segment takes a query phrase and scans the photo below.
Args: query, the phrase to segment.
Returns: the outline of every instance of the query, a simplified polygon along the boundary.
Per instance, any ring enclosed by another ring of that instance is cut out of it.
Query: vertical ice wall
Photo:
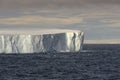
[[[69,32],[63,33],[47,34],[39,34],[35,35],[29,34],[1,34],[0,37],[0,53],[34,53],[54,51],[59,52],[77,52],[81,50],[83,42],[84,37],[83,32],[79,32],[81,31],[77,32]]]

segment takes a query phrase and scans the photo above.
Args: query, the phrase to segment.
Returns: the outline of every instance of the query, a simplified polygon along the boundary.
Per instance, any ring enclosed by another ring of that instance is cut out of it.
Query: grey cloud
[[[0,9],[27,9],[25,8],[29,9],[33,8],[44,9],[51,9],[66,8],[70,8],[68,9],[75,8],[79,8],[77,9],[81,8],[85,8],[89,6],[90,5],[97,5],[101,4],[100,5],[104,4],[108,5],[106,4],[120,4],[120,0],[0,0]]]
[[[87,0],[91,3],[95,3],[100,4],[120,4],[120,0]]]
[[[4,8],[5,9],[9,8],[13,9],[18,8],[18,9],[25,8],[38,8],[42,9],[47,8],[55,9],[59,7],[61,8],[64,7],[74,7],[78,6],[83,5],[83,2],[85,1],[75,0],[0,0],[0,8]]]

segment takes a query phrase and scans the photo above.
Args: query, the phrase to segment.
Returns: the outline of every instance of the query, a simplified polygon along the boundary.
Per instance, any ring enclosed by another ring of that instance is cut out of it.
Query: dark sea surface
[[[120,80],[120,45],[116,44],[110,44],[112,45],[104,44],[85,44],[83,47],[83,51],[80,53],[50,53],[32,54],[0,54],[0,80]]]

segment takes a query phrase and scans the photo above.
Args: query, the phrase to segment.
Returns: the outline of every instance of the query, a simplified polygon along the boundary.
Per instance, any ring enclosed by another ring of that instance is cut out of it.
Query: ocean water
[[[116,44],[110,44],[112,45],[105,44],[99,45],[101,44],[85,44],[81,53],[49,53],[31,54],[0,54],[0,80],[120,80],[120,45]]]

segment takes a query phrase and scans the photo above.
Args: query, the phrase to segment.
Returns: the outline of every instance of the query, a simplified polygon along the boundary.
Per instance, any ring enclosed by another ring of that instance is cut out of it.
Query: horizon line
[[[84,43],[87,44],[120,44],[120,39],[103,39],[99,40],[84,40]]]

